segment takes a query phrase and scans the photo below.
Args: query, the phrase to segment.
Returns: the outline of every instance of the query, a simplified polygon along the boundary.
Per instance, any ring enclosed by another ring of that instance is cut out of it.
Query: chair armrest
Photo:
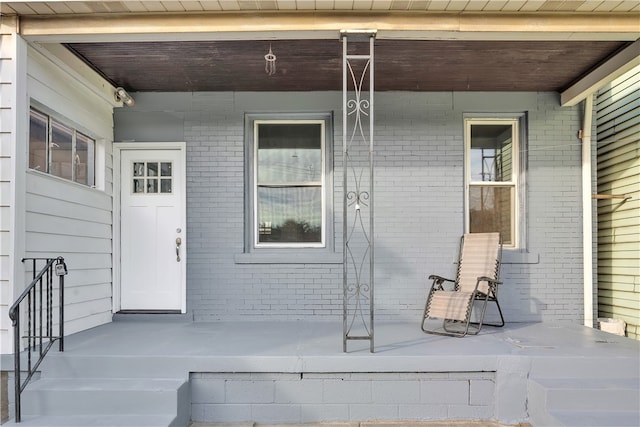
[[[481,276],[476,279],[479,281],[485,281],[492,284],[499,285],[503,283],[502,281],[499,281],[486,276]]]
[[[496,280],[486,276],[481,276],[477,278],[477,283],[483,282],[487,282],[492,292],[496,293],[498,285],[502,284],[504,282]]]
[[[454,280],[442,277],[443,276],[435,275],[431,275],[427,278],[430,280],[446,281],[450,282],[454,282]]]
[[[432,288],[442,290],[444,290],[443,284],[446,282],[453,283],[455,283],[455,281],[451,279],[445,278],[441,276],[435,275],[431,275],[428,278],[429,280],[433,280]]]

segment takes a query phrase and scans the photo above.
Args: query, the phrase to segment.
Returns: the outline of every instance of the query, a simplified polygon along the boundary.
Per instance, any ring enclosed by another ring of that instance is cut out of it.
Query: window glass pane
[[[94,185],[94,167],[93,163],[95,142],[90,138],[80,133],[76,133],[76,146],[75,167],[75,181],[87,185]]]
[[[70,128],[56,121],[52,120],[51,149],[50,173],[56,176],[71,180],[72,178],[73,165],[72,160],[72,152],[73,130]]]
[[[144,193],[144,179],[134,179],[133,182],[133,193]]]
[[[147,176],[158,176],[158,163],[152,162],[151,162],[147,164]]]
[[[512,245],[512,235],[511,231],[512,221],[512,187],[506,187],[472,186],[469,190],[469,204],[470,232],[493,232],[497,231],[501,233],[505,245]]]
[[[304,243],[313,242],[320,243],[322,239],[322,194],[321,187],[258,187],[258,236],[259,243],[269,242],[274,243]]]
[[[29,147],[29,168],[45,172],[47,172],[47,129],[48,117],[36,111],[32,110],[30,116]]]
[[[169,177],[168,179],[161,179],[161,185],[160,192],[163,193],[171,193],[172,191],[172,181]]]
[[[322,155],[321,124],[296,124],[289,123],[285,124],[258,124],[258,148],[257,153],[258,175],[258,183],[271,184],[294,183],[317,183],[321,181],[322,175]]]
[[[172,176],[172,163],[170,162],[162,162],[161,165],[161,176]]]
[[[470,169],[472,182],[507,182],[512,180],[513,170],[512,143],[512,124],[471,124],[471,136]]]
[[[133,175],[136,176],[144,176],[144,163],[140,162],[134,162],[133,165]]]
[[[147,182],[147,193],[158,193],[158,180],[156,179],[148,179]]]

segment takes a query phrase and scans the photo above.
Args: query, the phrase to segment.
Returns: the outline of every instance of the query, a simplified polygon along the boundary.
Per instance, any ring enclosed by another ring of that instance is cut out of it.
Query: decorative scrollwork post
[[[343,351],[347,353],[347,341],[352,340],[370,340],[370,351],[374,353],[374,254],[373,175],[374,74],[373,69],[375,31],[343,31],[341,34],[343,46],[343,238]]]

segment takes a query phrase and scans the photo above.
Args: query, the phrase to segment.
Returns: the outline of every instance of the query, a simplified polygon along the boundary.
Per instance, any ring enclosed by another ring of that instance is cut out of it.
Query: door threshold
[[[130,321],[141,320],[146,321],[165,320],[180,321],[193,322],[193,316],[189,313],[183,313],[179,310],[121,310],[113,314],[112,321],[117,321],[121,320]]]
[[[118,314],[181,314],[181,310],[168,310],[148,309],[131,309],[127,310],[121,310],[115,313]]]

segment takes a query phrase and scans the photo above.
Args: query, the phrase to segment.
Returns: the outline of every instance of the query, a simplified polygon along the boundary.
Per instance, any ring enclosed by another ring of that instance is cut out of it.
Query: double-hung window
[[[465,141],[466,183],[465,187],[466,205],[466,231],[471,232],[492,232],[497,231],[501,233],[505,247],[516,247],[518,238],[518,199],[519,153],[519,138],[518,119],[485,119],[465,119]]]
[[[95,182],[95,140],[59,120],[32,108],[30,114],[29,151],[29,168],[43,172],[88,186],[93,186]]]
[[[250,250],[277,249],[327,248],[331,232],[327,192],[330,166],[327,153],[330,124],[329,115],[295,115],[290,118],[270,118],[274,116],[257,115],[250,117],[247,124],[249,132],[248,147],[250,154],[248,182],[252,183],[247,196],[250,206],[248,221],[248,229],[250,237]]]

